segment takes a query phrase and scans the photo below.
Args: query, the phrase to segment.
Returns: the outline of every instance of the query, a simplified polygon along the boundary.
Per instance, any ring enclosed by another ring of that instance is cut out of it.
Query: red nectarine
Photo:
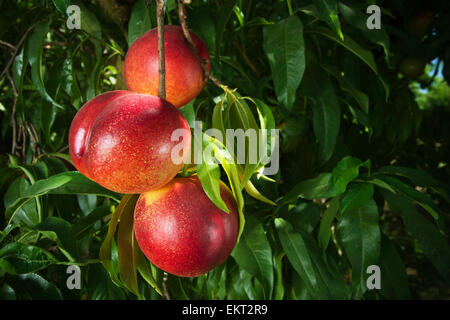
[[[237,204],[231,192],[225,184],[221,183],[221,196],[230,212],[228,214],[217,207],[206,195],[197,176],[192,176],[188,178],[176,178],[162,188],[141,194],[137,202],[134,214],[134,231],[139,247],[149,260],[158,267],[167,272],[178,276],[189,277],[199,276],[209,271],[224,262],[230,254],[234,247],[237,239],[239,223]]]
[[[175,146],[183,152],[182,159],[186,159],[189,154],[191,139],[190,130],[187,122],[180,111],[166,101],[154,96],[121,90],[104,93],[90,100],[79,110],[72,122],[69,133],[69,149],[71,158],[76,168],[87,177],[105,187],[118,193],[142,193],[162,186],[170,181],[178,172],[184,164],[172,161],[172,150]],[[172,141],[172,133],[177,129],[182,129],[182,141]]]
[[[178,107],[184,106],[197,96],[202,90],[206,84],[201,66],[184,37],[181,26],[164,26],[165,70],[166,100]],[[124,68],[125,79],[129,90],[147,94],[158,95],[159,78],[158,67],[158,47],[157,28],[148,31],[136,40],[130,47],[125,57]],[[204,44],[196,35],[191,32],[191,36],[197,51],[198,55],[201,59],[209,61],[209,53],[207,48]],[[209,71],[210,68],[209,62],[206,66]]]

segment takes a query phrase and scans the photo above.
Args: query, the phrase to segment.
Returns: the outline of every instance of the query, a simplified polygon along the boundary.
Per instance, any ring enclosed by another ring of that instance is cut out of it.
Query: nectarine
[[[189,154],[191,139],[189,125],[180,111],[166,101],[154,96],[141,94],[123,90],[104,93],[90,100],[79,110],[72,122],[69,133],[69,149],[71,158],[76,168],[87,177],[105,187],[118,193],[142,193],[162,186],[170,181],[178,172],[184,164],[172,161],[172,150],[175,146],[183,151],[182,159],[186,159]],[[172,141],[172,133],[177,129],[182,129],[181,141]]]
[[[166,100],[178,107],[184,106],[197,96],[202,90],[206,84],[200,63],[196,58],[184,36],[181,27],[169,25],[164,27],[165,69]],[[157,95],[159,83],[158,58],[158,45],[157,28],[148,31],[136,40],[131,45],[126,55],[124,65],[124,73],[126,82],[129,90],[152,95]],[[196,35],[191,32],[191,36],[197,51],[198,55],[201,59],[209,61],[209,54],[207,47],[204,44]],[[209,71],[210,65],[208,61],[206,66]]]
[[[134,215],[134,231],[139,247],[145,255],[154,265],[167,272],[178,276],[189,277],[199,276],[209,271],[224,262],[230,254],[234,247],[237,239],[239,224],[237,205],[233,195],[226,185],[221,183],[221,196],[230,212],[228,214],[217,207],[206,195],[197,176],[192,176],[188,178],[176,178],[162,188],[141,194],[136,205]]]
[[[399,68],[401,72],[407,79],[411,80],[415,80],[423,74],[425,69],[426,63],[424,59],[412,57],[409,57],[404,59],[401,63]]]

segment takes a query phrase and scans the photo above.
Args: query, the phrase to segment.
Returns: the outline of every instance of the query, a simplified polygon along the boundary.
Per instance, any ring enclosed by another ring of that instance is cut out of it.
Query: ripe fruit
[[[165,79],[166,91],[166,100],[178,107],[184,106],[197,96],[202,90],[206,84],[201,66],[184,37],[181,27],[177,26],[165,26],[164,30],[165,54],[165,63],[166,75]],[[158,65],[158,47],[157,28],[147,31],[132,44],[127,53],[125,58],[124,67],[125,79],[129,90],[152,95],[157,95],[159,82]],[[200,58],[209,61],[209,53],[207,48],[199,38],[191,32],[191,36]],[[209,71],[210,66],[208,61],[206,66]]]
[[[421,38],[427,33],[428,33],[431,27],[434,16],[433,12],[429,10],[425,10],[423,11],[419,11],[417,12],[412,16],[408,26],[408,29],[411,34],[419,38]]]
[[[419,58],[410,57],[403,60],[400,65],[400,70],[403,75],[408,79],[410,80],[414,80],[416,79],[424,73],[424,71],[426,63],[423,59]]]
[[[176,178],[162,188],[142,194],[137,201],[134,214],[134,231],[139,247],[149,260],[158,267],[165,271],[178,276],[191,277],[200,276],[224,262],[230,254],[236,242],[239,226],[237,205],[233,195],[225,184],[221,183],[221,196],[229,210],[228,214],[216,207],[203,191],[200,181],[196,175],[188,178]]]
[[[154,96],[120,90],[104,93],[90,100],[77,113],[72,122],[69,133],[69,149],[71,158],[76,168],[87,177],[105,187],[118,193],[139,193],[148,191],[162,186],[170,181],[182,167],[183,163],[174,163],[171,158],[172,149],[177,146],[176,152],[181,142],[184,151],[182,160],[189,155],[191,140],[190,130],[187,122],[180,111],[166,101]],[[182,142],[171,140],[172,132],[177,129],[184,129],[182,136]]]

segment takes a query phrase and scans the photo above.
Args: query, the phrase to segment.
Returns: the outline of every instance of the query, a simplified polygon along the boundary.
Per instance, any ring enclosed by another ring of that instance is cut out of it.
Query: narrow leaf
[[[305,69],[305,47],[303,37],[303,26],[298,16],[290,16],[289,18],[282,20],[275,24],[263,27],[263,44],[264,50],[268,59],[275,88],[276,95],[278,100],[283,107],[290,110],[294,104],[296,92],[302,80]]]

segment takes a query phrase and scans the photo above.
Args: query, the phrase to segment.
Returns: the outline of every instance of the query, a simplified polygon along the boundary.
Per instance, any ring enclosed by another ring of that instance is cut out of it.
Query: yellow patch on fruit
[[[169,183],[162,187],[158,189],[152,190],[142,194],[142,196],[144,200],[146,206],[150,205],[155,202],[164,197],[170,190],[173,183],[173,179],[172,182]]]

